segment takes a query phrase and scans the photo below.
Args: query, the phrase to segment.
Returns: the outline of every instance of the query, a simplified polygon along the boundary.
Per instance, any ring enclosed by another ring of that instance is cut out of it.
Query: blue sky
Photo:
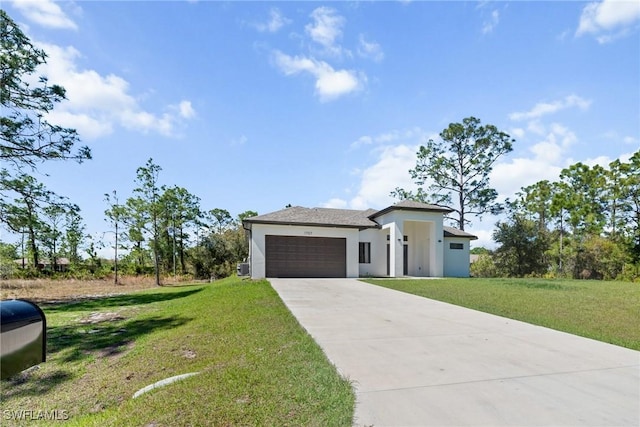
[[[94,159],[80,165],[68,162],[42,165],[37,176],[53,190],[80,206],[89,233],[97,235],[109,228],[103,219],[104,195],[116,189],[122,201],[132,193],[136,169],[151,158],[162,167],[160,183],[181,186],[200,197],[203,209],[225,208],[235,215],[248,209],[263,213],[283,208],[286,204],[360,209],[385,207],[395,201],[388,194],[396,187],[413,188],[408,172],[415,164],[415,152],[429,138],[435,138],[448,124],[473,115],[515,137],[514,151],[498,162],[490,179],[503,198],[541,179],[557,179],[560,169],[578,161],[605,164],[617,158],[625,159],[640,148],[640,2],[391,2],[272,2],[156,1],[125,2],[21,0],[3,2],[3,8],[50,57],[39,73],[67,89],[68,99],[56,107],[49,120],[78,129],[83,143],[91,147]],[[491,246],[490,237],[496,218],[487,217],[468,228],[480,237],[475,245]]]

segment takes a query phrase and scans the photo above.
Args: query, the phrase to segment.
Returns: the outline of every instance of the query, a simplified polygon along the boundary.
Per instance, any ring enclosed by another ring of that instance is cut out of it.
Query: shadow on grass
[[[542,281],[540,280],[532,281],[524,279],[518,280],[511,280],[507,282],[509,286],[525,287],[532,289],[556,290],[567,291],[572,291],[577,290],[576,287],[552,281]]]
[[[161,317],[157,316],[141,319],[113,321],[91,324],[73,324],[48,328],[47,335],[47,350],[48,356],[66,362],[71,362],[94,356],[109,357],[117,355],[125,351],[128,346],[144,335],[160,330],[178,327],[189,322],[193,318],[179,317]]]
[[[147,304],[164,301],[172,300],[186,297],[201,292],[203,287],[197,289],[175,292],[139,293],[135,293],[111,296],[89,297],[70,302],[68,301],[64,302],[44,303],[40,304],[43,309],[47,312],[61,312],[84,311],[89,311],[111,307],[116,307]]]
[[[20,374],[2,383],[2,400],[14,397],[31,396],[39,396],[47,392],[56,387],[65,381],[71,379],[71,375],[67,372],[62,370],[58,370],[46,374],[37,379],[31,378],[29,374]]]

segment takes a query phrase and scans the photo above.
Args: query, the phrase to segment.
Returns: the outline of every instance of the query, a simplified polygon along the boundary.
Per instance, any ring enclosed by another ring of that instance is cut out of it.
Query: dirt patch
[[[187,359],[193,359],[197,357],[197,353],[195,351],[191,350],[183,350],[182,352],[182,356]]]
[[[79,320],[79,323],[84,324],[95,324],[110,321],[118,321],[126,319],[118,313],[112,312],[94,312],[87,317]]]
[[[10,279],[0,280],[0,299],[28,299],[38,303],[49,303],[74,302],[89,298],[96,298],[129,293],[156,287],[153,277],[133,277],[125,276],[120,279],[118,284],[113,283],[113,279],[93,280],[62,279],[58,280],[48,279]]]

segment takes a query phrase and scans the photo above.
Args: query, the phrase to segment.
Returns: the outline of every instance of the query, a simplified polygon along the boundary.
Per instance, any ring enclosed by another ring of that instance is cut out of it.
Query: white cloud
[[[528,131],[538,135],[542,135],[546,132],[545,127],[539,120],[531,120],[527,125],[527,129]]]
[[[369,145],[373,143],[374,142],[372,137],[368,136],[364,135],[366,136],[362,136],[355,141],[351,144],[350,148],[354,149],[361,146],[365,145]]]
[[[40,47],[48,53],[47,62],[39,68],[38,73],[47,77],[50,83],[59,84],[66,89],[67,99],[59,104],[51,115],[52,121],[63,126],[76,128],[82,138],[96,138],[112,133],[116,125],[145,133],[156,132],[166,136],[175,136],[176,126],[182,121],[196,116],[190,101],[184,100],[176,105],[166,106],[167,113],[155,114],[144,110],[137,99],[130,92],[129,82],[114,74],[104,76],[93,70],[79,69],[76,62],[82,54],[71,45],[65,48],[55,45],[35,42]]]
[[[237,138],[232,140],[231,143],[232,146],[240,146],[246,144],[246,143],[248,140],[248,139],[245,135],[241,135],[241,136]]]
[[[384,53],[381,47],[378,43],[374,42],[370,42],[365,39],[364,35],[360,34],[359,39],[359,43],[357,53],[362,57],[371,59],[377,62],[381,62],[384,58]]]
[[[267,32],[274,33],[281,29],[284,26],[292,22],[285,17],[284,17],[278,8],[272,8],[269,13],[270,17],[268,22],[255,24],[256,29],[261,32]]]
[[[482,32],[484,34],[486,34],[491,33],[498,24],[500,19],[498,10],[493,10],[491,13],[490,18],[483,23]]]
[[[417,189],[408,171],[415,167],[416,156],[420,143],[429,135],[418,127],[402,130],[394,130],[374,136],[362,136],[350,146],[371,146],[370,153],[374,160],[369,166],[356,170],[351,174],[358,179],[353,192],[349,192],[347,196],[342,198],[334,198],[323,204],[328,207],[350,208],[355,209],[384,208],[398,201],[389,194],[398,187],[413,191]]]
[[[582,10],[578,27],[576,31],[576,36],[581,36],[585,34],[591,34],[595,35],[599,43],[607,43],[629,34],[632,28],[640,19],[640,2],[636,1],[620,0],[603,0],[605,1],[589,3]]]
[[[510,133],[511,136],[521,139],[522,138],[525,136],[525,130],[521,128],[512,128],[509,133]]]
[[[563,167],[548,162],[541,158],[531,158],[519,157],[503,163],[499,163],[495,165],[490,175],[490,181],[493,188],[504,198],[513,198],[515,194],[523,188],[545,179],[554,181],[558,179],[559,174]]]
[[[102,136],[112,133],[113,127],[111,123],[82,113],[71,113],[67,111],[60,111],[58,108],[49,113],[49,118],[52,123],[60,124],[64,124],[64,126],[77,130],[82,138],[91,139],[96,139]]]
[[[509,118],[514,121],[537,119],[545,115],[552,114],[565,109],[576,107],[582,110],[586,110],[592,102],[574,94],[567,96],[563,99],[550,102],[542,102],[535,105],[530,111],[524,112],[517,112],[509,114]]]
[[[342,37],[342,28],[346,22],[345,18],[337,14],[335,10],[326,6],[322,6],[314,10],[310,16],[314,21],[306,25],[305,30],[311,39],[323,47],[325,53],[333,55],[340,55],[343,51],[341,47],[335,43]]]
[[[195,117],[195,110],[194,110],[190,101],[183,100],[178,106],[179,113],[182,118],[189,119]]]
[[[409,140],[416,140],[420,141],[430,139],[434,139],[438,137],[436,134],[430,135],[425,132],[419,127],[408,128],[410,129],[398,130],[394,130],[374,136],[365,135],[360,137],[350,145],[350,149],[355,149],[361,146],[366,145],[377,144],[375,145],[386,144],[402,140],[406,141]]]
[[[376,149],[377,159],[376,163],[362,171],[359,189],[356,194],[347,204],[354,209],[383,208],[398,201],[389,195],[397,187],[410,190],[415,188],[408,171],[415,166],[416,154],[418,147],[404,144],[392,146],[383,146]]]
[[[557,180],[562,169],[568,165],[567,154],[571,146],[577,142],[577,137],[571,130],[560,124],[554,123],[549,126],[543,139],[532,145],[529,149],[532,155],[531,157],[521,157],[503,161],[495,165],[490,177],[491,184],[503,198],[512,198],[522,188],[543,180]]]
[[[33,22],[48,28],[61,29],[71,29],[75,30],[78,28],[75,22],[67,16],[58,4],[50,0],[18,0],[13,2],[14,7],[19,10],[26,18]]]
[[[635,137],[629,136],[627,136],[623,138],[623,142],[626,144],[638,144],[638,139]]]
[[[315,91],[320,100],[324,102],[333,100],[341,96],[361,90],[365,85],[367,80],[366,76],[362,73],[351,70],[336,70],[326,62],[303,56],[297,56],[293,57],[278,51],[274,51],[273,56],[275,64],[285,75],[293,75],[305,72],[310,74],[315,77],[316,81],[315,86]]]
[[[345,200],[338,198],[333,198],[328,201],[319,205],[322,207],[327,208],[344,209],[348,208],[348,204]]]

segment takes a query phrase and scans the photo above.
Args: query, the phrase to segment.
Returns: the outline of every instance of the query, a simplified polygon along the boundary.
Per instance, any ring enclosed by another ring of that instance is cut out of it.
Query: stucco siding
[[[386,237],[386,233],[378,229],[367,229],[359,232],[359,242],[371,242],[371,262],[367,263],[359,264],[359,275],[362,277],[378,277],[386,275],[386,248],[387,244]]]
[[[469,255],[470,251],[470,240],[465,238],[446,237],[448,238],[444,238],[444,277],[469,277],[470,273],[470,259]],[[451,249],[451,242],[455,245],[462,245],[462,249]]]

